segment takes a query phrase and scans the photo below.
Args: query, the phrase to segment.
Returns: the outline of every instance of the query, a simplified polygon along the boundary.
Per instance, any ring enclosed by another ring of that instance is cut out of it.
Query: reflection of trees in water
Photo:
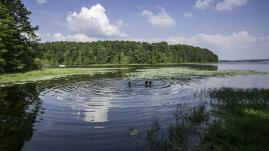
[[[200,70],[206,70],[217,71],[218,70],[218,66],[216,65],[212,65],[214,64],[210,65],[212,64],[180,64],[182,65],[178,65],[182,67],[187,67]]]
[[[39,105],[38,92],[35,84],[29,84],[25,85],[21,85],[10,87],[0,89],[0,151],[15,151],[21,149],[25,141],[30,140],[33,134],[33,123],[34,123],[39,109]]]

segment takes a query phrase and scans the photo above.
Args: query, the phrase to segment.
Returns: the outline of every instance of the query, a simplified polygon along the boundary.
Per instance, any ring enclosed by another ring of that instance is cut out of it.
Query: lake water
[[[129,78],[126,77],[126,73],[134,72],[139,69],[144,68],[151,68],[155,69],[167,67],[157,67],[136,66],[134,67],[119,69],[113,73],[108,73],[100,75],[75,77],[70,80],[57,80],[14,86],[5,88],[1,88],[0,99],[0,150],[47,151],[70,151],[74,150],[83,151],[98,151],[145,150],[149,149],[140,143],[144,141],[142,137],[135,141],[129,134],[130,128],[140,127],[155,119],[161,119],[163,124],[169,121],[178,104],[190,104],[194,106],[202,101],[193,97],[194,92],[216,88],[226,87],[241,88],[269,88],[269,75],[251,75],[227,77],[219,77],[197,78],[190,80],[162,79],[152,80],[153,84],[149,87],[145,87],[144,80],[140,79],[131,80],[131,86],[128,85]],[[252,70],[264,72],[269,72],[269,63],[222,63],[214,65],[179,65],[183,67],[193,68],[201,70],[226,70],[230,69],[245,70]]]

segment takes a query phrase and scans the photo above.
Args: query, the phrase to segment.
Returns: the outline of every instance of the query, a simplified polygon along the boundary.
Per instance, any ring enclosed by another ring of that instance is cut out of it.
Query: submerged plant
[[[137,136],[139,133],[139,129],[135,128],[129,128],[128,131],[128,135],[131,136]]]

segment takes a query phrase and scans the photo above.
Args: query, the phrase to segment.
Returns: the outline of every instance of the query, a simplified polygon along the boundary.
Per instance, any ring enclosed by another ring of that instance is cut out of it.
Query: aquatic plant
[[[32,82],[46,80],[52,79],[65,77],[73,75],[91,75],[98,74],[115,71],[114,69],[110,68],[48,68],[40,70],[26,72],[22,73],[6,74],[1,74],[0,77],[0,86],[4,86],[8,84],[19,84],[28,82]]]
[[[168,68],[164,68],[148,69],[140,69],[136,70],[136,72],[129,73],[128,76],[131,79],[188,79],[205,77],[216,76],[230,76],[241,75],[260,74],[265,74],[267,73],[248,70],[215,70],[217,71],[211,70],[200,70],[188,68],[180,67],[172,67]]]
[[[179,106],[178,110],[175,113],[175,121],[171,123],[166,126],[161,125],[159,121],[153,121],[151,125],[149,125],[146,129],[146,139],[148,143],[150,149],[156,151],[181,151],[195,148],[198,145],[201,138],[200,133],[203,126],[208,120],[209,115],[206,111],[206,109],[204,105],[203,104],[196,107],[193,107]],[[197,142],[190,143],[191,140],[197,140],[198,138]]]
[[[139,129],[135,128],[129,128],[128,131],[128,135],[131,136],[135,136],[139,134]]]
[[[210,125],[203,141],[199,149],[200,151],[216,150],[220,151],[241,150],[255,151],[260,150],[269,150],[269,134],[268,130],[269,124],[269,89],[249,89],[245,90],[239,89],[224,88],[219,90],[214,90],[209,93],[210,97],[213,99],[212,104],[214,108],[212,112],[216,120],[210,124]]]
[[[196,107],[192,107],[184,104],[175,113],[175,121],[171,123],[164,123],[153,121],[152,126],[148,126],[146,133],[146,141],[148,144],[150,149],[156,151],[182,151],[186,150],[201,151],[240,151],[246,150],[250,151],[265,150],[269,150],[269,134],[268,130],[269,124],[269,89],[244,89],[223,88],[219,89],[215,89],[205,92],[204,90],[201,95],[195,95],[205,99],[209,99],[208,104],[202,104]],[[154,125],[158,125],[156,130]]]

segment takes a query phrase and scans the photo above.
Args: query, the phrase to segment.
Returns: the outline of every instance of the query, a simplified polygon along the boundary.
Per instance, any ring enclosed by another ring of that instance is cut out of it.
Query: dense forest
[[[165,42],[153,43],[140,42],[128,41],[99,41],[95,42],[57,42],[43,43],[38,46],[38,50],[37,55],[43,65],[48,66],[56,66],[60,64],[63,64],[71,66],[81,65],[100,64],[146,64],[169,63],[173,63],[196,62],[200,63],[211,62],[218,62],[218,56],[213,53],[207,49],[185,45],[169,45]]]

